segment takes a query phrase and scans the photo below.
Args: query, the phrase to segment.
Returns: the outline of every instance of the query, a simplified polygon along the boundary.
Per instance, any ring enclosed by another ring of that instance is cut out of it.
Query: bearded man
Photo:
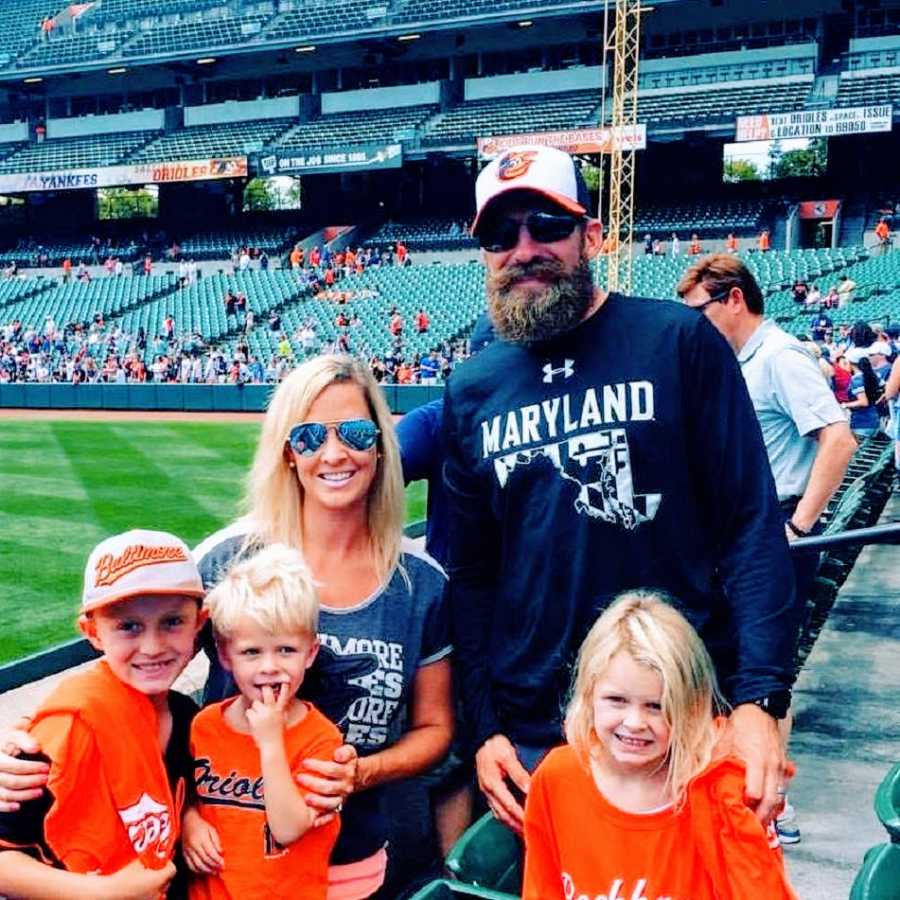
[[[746,762],[746,799],[767,822],[777,808],[787,772],[775,720],[787,712],[799,616],[784,526],[756,415],[733,352],[705,316],[672,302],[627,297],[595,288],[589,266],[602,244],[601,222],[588,216],[588,193],[572,157],[551,147],[522,147],[502,153],[477,178],[474,232],[484,252],[489,314],[499,340],[456,370],[445,392],[446,483],[450,508],[449,565],[455,660],[481,788],[495,817],[520,831],[529,774],[546,750],[562,741],[561,716],[575,653],[592,622],[617,593],[631,589],[661,589],[672,596],[703,637],[717,667],[721,687],[733,708],[726,731],[727,749]],[[636,759],[645,726],[623,720],[621,740]]]

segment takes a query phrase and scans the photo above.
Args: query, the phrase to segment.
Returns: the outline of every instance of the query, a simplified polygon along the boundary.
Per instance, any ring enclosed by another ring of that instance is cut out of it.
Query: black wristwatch
[[[785,718],[791,705],[791,690],[782,690],[780,691],[775,691],[768,695],[747,701],[757,706],[766,712],[774,718],[780,720]]]
[[[796,525],[790,517],[786,521],[786,525],[789,530],[797,537],[802,538],[809,536],[809,531],[805,531]]]

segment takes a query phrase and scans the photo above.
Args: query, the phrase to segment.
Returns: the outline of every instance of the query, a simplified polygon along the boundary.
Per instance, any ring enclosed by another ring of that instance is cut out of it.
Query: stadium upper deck
[[[280,0],[127,0],[102,0],[63,8],[46,30],[46,4],[25,0],[0,9],[5,38],[0,47],[0,156],[3,172],[39,171],[59,165],[51,140],[108,131],[165,132],[115,156],[116,162],[162,162],[196,154],[228,155],[280,146],[293,149],[400,139],[409,159],[437,150],[471,154],[476,136],[583,127],[602,123],[601,92],[610,81],[602,48],[603,0],[386,0]],[[769,3],[752,23],[737,0],[724,0],[713,9],[691,0],[655,4],[645,18],[637,116],[654,137],[679,131],[729,129],[739,115],[892,102],[900,98],[900,5],[892,1],[850,15],[836,2]],[[227,117],[195,124],[187,112],[223,101],[237,101]],[[256,99],[298,98],[289,115],[260,114]],[[93,152],[76,156],[69,166],[109,164],[103,138]],[[27,148],[40,121],[46,122],[47,148]],[[125,111],[146,121],[125,125],[100,118]],[[375,92],[402,88],[391,103],[380,101]],[[326,99],[340,95],[346,102],[326,108]]]
[[[94,221],[96,202],[82,188],[140,182],[153,166],[164,169],[147,182],[181,181],[164,166],[200,160],[235,159],[220,170],[221,184],[166,185],[159,198],[160,218],[223,216],[241,210],[241,189],[252,175],[297,171],[293,160],[361,147],[392,151],[398,167],[326,170],[302,169],[304,206],[311,220],[345,222],[435,215],[463,219],[467,214],[479,138],[596,126],[609,121],[611,66],[603,51],[604,0],[470,0],[144,0],[102,0],[58,8],[49,23],[47,5],[25,0],[14,7],[0,3],[0,175],[4,195],[24,196],[28,232],[50,232],[61,217]],[[785,195],[764,187],[725,194],[711,174],[722,167],[722,144],[734,138],[737,117],[887,103],[900,98],[900,0],[884,0],[847,11],[839,0],[801,0],[761,4],[750,21],[740,0],[675,0],[653,4],[643,19],[637,119],[647,127],[648,148],[639,161],[640,204],[773,202]],[[857,171],[888,182],[891,174],[855,152],[882,139],[882,157],[896,148],[896,134],[875,136],[829,154],[827,195],[845,197]],[[93,173],[112,167],[132,167],[125,181],[67,180],[72,169]],[[72,198],[34,194],[71,188]],[[844,244],[861,239],[863,209],[857,233],[842,237]],[[348,172],[339,183],[324,176]],[[0,225],[11,226],[4,209]]]

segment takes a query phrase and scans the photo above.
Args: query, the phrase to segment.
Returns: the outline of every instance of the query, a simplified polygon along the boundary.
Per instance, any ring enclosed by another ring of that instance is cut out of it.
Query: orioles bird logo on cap
[[[498,176],[500,180],[511,180],[526,174],[537,155],[536,151],[519,151],[517,152],[508,152],[505,156],[501,158],[498,164]]]

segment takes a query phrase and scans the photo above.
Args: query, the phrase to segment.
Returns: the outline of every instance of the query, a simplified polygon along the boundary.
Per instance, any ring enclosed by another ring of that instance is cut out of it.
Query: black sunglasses
[[[707,307],[714,303],[724,302],[724,300],[731,294],[731,288],[722,293],[712,296],[706,301],[700,304],[691,306],[689,307],[692,309],[699,312],[703,312]]]
[[[353,419],[336,422],[308,422],[297,424],[291,429],[288,441],[293,450],[303,456],[310,456],[317,452],[326,442],[329,429],[333,428],[337,437],[345,446],[355,451],[366,451],[375,446],[380,431],[375,422],[369,419]]]
[[[478,230],[477,236],[481,247],[490,252],[502,252],[510,250],[518,243],[521,227],[524,225],[533,240],[539,243],[553,243],[568,238],[577,226],[585,218],[568,215],[560,215],[543,212],[532,212],[522,221],[510,218],[499,218],[486,221]]]

